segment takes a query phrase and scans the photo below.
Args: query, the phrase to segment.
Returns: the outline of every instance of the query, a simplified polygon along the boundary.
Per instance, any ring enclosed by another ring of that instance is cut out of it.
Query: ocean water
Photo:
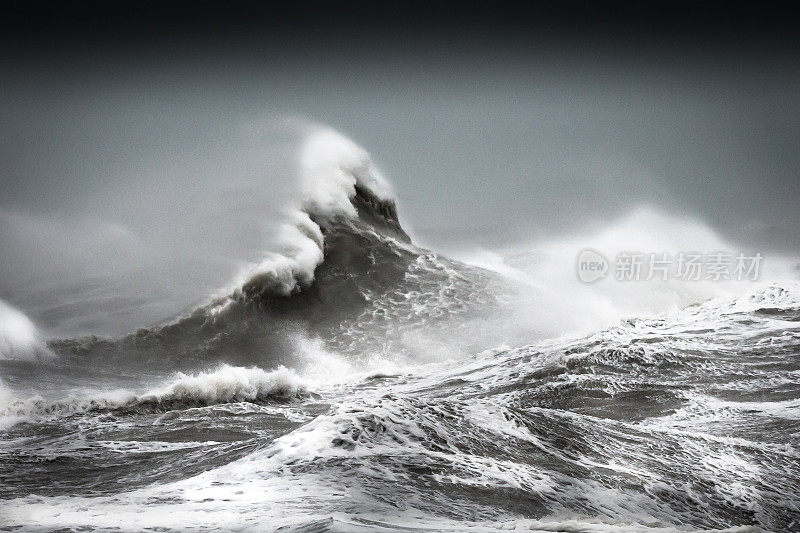
[[[215,297],[162,324],[117,338],[47,339],[22,312],[0,302],[0,530],[27,530],[490,531],[797,531],[800,525],[800,288],[790,277],[736,286],[699,283],[688,288],[626,286],[615,295],[585,286],[574,289],[558,286],[540,264],[572,245],[465,262],[416,246],[401,226],[391,188],[362,149],[330,130],[309,139],[301,161],[304,171],[297,209],[288,213],[275,250],[248,266]],[[520,268],[534,253],[538,270]],[[603,238],[616,239],[613,227]]]

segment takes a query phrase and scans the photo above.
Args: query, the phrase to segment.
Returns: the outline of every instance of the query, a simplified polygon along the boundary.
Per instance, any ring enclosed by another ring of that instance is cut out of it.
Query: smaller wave
[[[215,404],[236,402],[285,401],[296,398],[307,390],[304,381],[293,371],[281,366],[269,372],[256,367],[247,368],[224,365],[217,370],[210,372],[202,372],[194,375],[178,374],[173,382],[161,390],[147,393],[137,398],[139,404],[165,405],[173,403],[178,405]]]
[[[24,314],[0,299],[0,359],[33,360],[52,357],[52,353],[47,346],[33,322]]]
[[[304,381],[293,371],[282,366],[270,371],[254,367],[249,368],[224,365],[216,370],[189,375],[178,372],[171,382],[160,388],[140,394],[125,390],[117,390],[79,396],[72,396],[53,401],[37,396],[21,400],[12,400],[7,393],[5,398],[0,398],[0,419],[11,425],[25,419],[50,418],[101,411],[161,412],[179,409],[229,403],[246,402],[254,403],[267,402],[287,402],[305,395],[308,389]]]

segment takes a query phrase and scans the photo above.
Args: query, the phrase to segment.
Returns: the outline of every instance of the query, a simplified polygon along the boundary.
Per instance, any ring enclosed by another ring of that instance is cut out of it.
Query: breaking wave
[[[314,271],[324,260],[324,229],[338,222],[369,221],[383,229],[392,228],[394,235],[408,240],[398,222],[395,201],[390,186],[375,167],[365,150],[333,130],[319,129],[308,136],[302,148],[300,158],[300,187],[298,204],[287,210],[288,221],[279,229],[277,249],[271,252],[261,261],[248,267],[239,277],[240,281],[235,284],[247,295],[279,294],[287,296],[308,286],[314,279]]]
[[[24,419],[51,418],[94,412],[118,411],[135,412],[163,412],[171,410],[239,402],[261,403],[270,402],[286,402],[303,397],[308,393],[307,383],[293,371],[283,367],[268,371],[258,368],[246,368],[223,365],[216,370],[191,374],[178,373],[170,382],[159,388],[140,393],[124,390],[117,390],[51,400],[38,396],[25,399],[13,399],[10,392],[5,391],[4,398],[0,398],[0,418],[12,419],[16,422]]]
[[[486,349],[502,340],[477,327],[502,315],[498,312],[512,294],[512,283],[487,270],[463,264],[415,246],[401,226],[391,188],[362,148],[332,130],[320,129],[308,136],[300,153],[301,180],[297,203],[286,208],[286,222],[280,229],[276,245],[260,262],[249,265],[219,297],[164,325],[141,330],[120,339],[86,338],[51,341],[52,350],[67,357],[97,361],[146,360],[151,365],[165,369],[183,365],[204,366],[214,362],[267,367],[296,364],[303,354],[298,352],[298,335],[322,340],[327,350],[352,360],[385,358],[397,361],[433,360],[448,352],[452,356]]]

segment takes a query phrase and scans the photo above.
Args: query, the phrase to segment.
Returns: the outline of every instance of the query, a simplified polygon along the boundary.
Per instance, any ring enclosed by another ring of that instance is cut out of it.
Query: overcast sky
[[[211,287],[240,261],[261,250],[294,179],[293,156],[303,132],[296,124],[319,123],[335,128],[366,148],[396,188],[402,219],[428,244],[468,241],[493,244],[567,233],[619,217],[641,204],[700,219],[734,242],[762,250],[799,250],[800,62],[793,42],[770,38],[769,26],[756,33],[661,26],[618,38],[619,25],[605,23],[597,32],[571,26],[474,21],[419,27],[396,24],[384,28],[369,19],[370,32],[349,18],[346,29],[319,31],[319,20],[212,34],[189,30],[175,39],[133,32],[118,40],[108,34],[73,34],[3,43],[0,85],[0,267],[0,297],[20,300],[19,283],[68,271],[76,279],[154,265],[152,259],[203,263],[185,283]]]

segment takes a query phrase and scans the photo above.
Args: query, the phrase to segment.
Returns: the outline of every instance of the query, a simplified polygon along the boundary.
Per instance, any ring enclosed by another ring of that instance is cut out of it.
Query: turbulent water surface
[[[326,132],[311,143],[335,144],[336,164],[315,158],[298,209],[289,215],[282,248],[247,269],[230,291],[172,322],[116,339],[89,337],[45,341],[23,314],[2,304],[0,375],[0,530],[50,529],[180,530],[205,528],[316,531],[453,531],[536,530],[555,531],[748,530],[793,531],[800,526],[800,287],[790,281],[749,287],[738,296],[716,298],[651,318],[628,319],[593,332],[543,339],[534,321],[519,319],[529,301],[518,281],[416,247],[400,225],[391,192],[361,150]]]

